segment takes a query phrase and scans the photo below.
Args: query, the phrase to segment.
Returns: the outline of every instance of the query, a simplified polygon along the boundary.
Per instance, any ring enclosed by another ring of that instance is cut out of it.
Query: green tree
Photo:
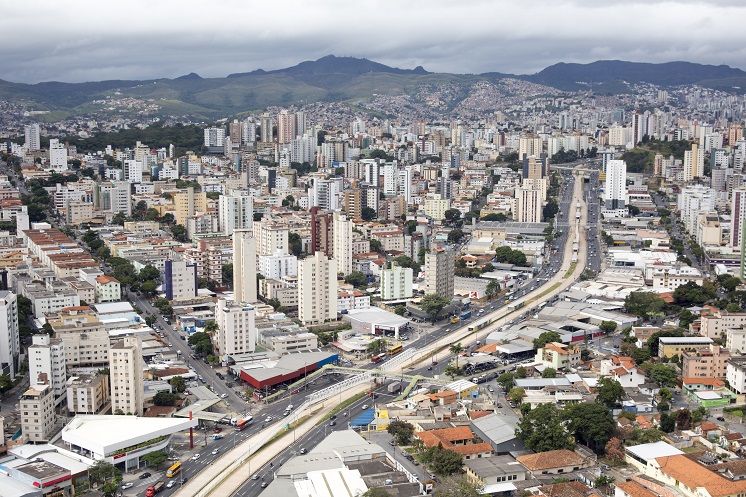
[[[701,286],[692,281],[687,282],[687,283],[676,288],[673,294],[673,297],[676,304],[682,307],[696,305],[701,305],[716,297],[716,292],[714,287],[706,285]]]
[[[611,484],[615,482],[615,478],[610,476],[605,475],[601,475],[594,480],[593,485],[594,488],[598,488],[611,485]]]
[[[593,448],[599,450],[603,448],[611,437],[614,428],[615,422],[611,413],[606,406],[598,402],[592,403],[581,402],[569,404],[565,409],[564,415],[568,421],[567,429],[574,434],[576,439]]]
[[[465,236],[463,231],[459,229],[454,229],[448,233],[447,238],[448,242],[454,244],[459,243],[463,238]]]
[[[561,337],[559,333],[554,331],[548,331],[546,332],[542,332],[537,338],[533,340],[533,345],[535,350],[542,348],[548,343],[555,342],[561,342]]]
[[[405,306],[403,305],[397,305],[394,311],[396,315],[402,316],[406,314],[407,310]]]
[[[197,332],[189,336],[188,340],[188,344],[194,347],[195,352],[204,356],[210,355],[212,352],[212,342],[209,334],[205,332]]]
[[[458,369],[458,365],[459,357],[464,350],[464,348],[460,342],[459,343],[453,344],[449,347],[449,352],[455,355],[455,364]]]
[[[364,221],[371,221],[377,218],[377,212],[372,208],[366,206],[361,209],[361,216]]]
[[[171,227],[171,232],[175,239],[176,239],[180,241],[186,241],[186,233],[187,233],[186,229],[183,225],[179,224],[175,225]]]
[[[362,272],[358,271],[353,271],[345,277],[345,282],[359,288],[367,285],[368,281],[366,276]]]
[[[626,394],[622,385],[618,381],[611,378],[606,377],[600,379],[597,384],[598,386],[598,391],[596,401],[601,404],[610,409],[614,408],[620,405]]]
[[[691,428],[692,414],[689,410],[685,408],[677,411],[675,416],[676,422],[676,428],[679,430],[687,430]]]
[[[183,393],[186,389],[186,383],[185,379],[181,376],[173,376],[169,381],[170,384],[175,392],[179,393]]]
[[[303,251],[302,242],[301,238],[299,234],[294,232],[290,232],[288,236],[288,246],[291,253],[297,257],[301,255]]]
[[[438,447],[432,457],[430,466],[436,475],[445,476],[455,474],[461,471],[463,464],[463,460],[462,455],[452,450],[444,449],[442,447]]]
[[[518,387],[514,387],[508,392],[507,397],[509,400],[517,404],[520,403],[525,395],[525,389]]]
[[[696,315],[687,309],[683,309],[679,315],[679,326],[684,328],[688,328],[691,323],[697,319]]]
[[[140,290],[146,294],[150,295],[154,294],[157,288],[156,282],[151,280],[152,281],[147,281],[143,282],[140,286]]]
[[[170,392],[161,391],[163,392],[159,392],[154,396],[153,401],[156,406],[173,406],[177,400],[177,396]]]
[[[223,284],[231,288],[233,284],[233,263],[227,263],[222,265],[221,269]]]
[[[419,301],[419,307],[431,317],[434,323],[438,315],[443,308],[450,303],[450,300],[437,294],[427,294]]]
[[[550,367],[546,367],[542,373],[542,378],[555,378],[557,377],[557,373],[556,369]]]
[[[656,294],[648,292],[636,291],[630,293],[625,299],[624,307],[627,312],[645,319],[653,315],[658,314],[664,309],[666,304],[665,301]]]
[[[138,274],[138,279],[143,282],[153,280],[159,280],[160,276],[159,270],[152,265],[148,264],[141,269]]]
[[[503,387],[503,389],[507,391],[513,386],[515,377],[514,373],[508,372],[504,372],[497,378],[496,382]]]
[[[382,250],[382,245],[380,241],[374,238],[369,239],[371,253],[372,252],[380,253]]]
[[[494,297],[500,290],[500,282],[494,279],[490,279],[489,283],[487,285],[486,290],[486,294],[490,299]]]
[[[117,482],[117,480],[121,481],[122,475],[120,470],[110,463],[103,461],[98,461],[90,467],[88,472],[90,481],[95,485],[102,485],[105,483],[110,481]]]
[[[463,371],[460,367],[449,364],[444,370],[444,374],[454,379],[462,374]]]
[[[152,467],[156,469],[164,462],[167,460],[167,453],[159,450],[145,454],[142,458],[145,461]]]
[[[539,405],[527,413],[518,423],[516,429],[516,436],[523,441],[526,447],[536,452],[543,452],[561,449],[572,449],[576,443],[566,428],[565,420],[561,412],[552,404],[547,403]]]
[[[435,497],[481,497],[482,493],[481,492],[482,488],[464,475],[455,475],[443,478],[442,478],[435,487],[432,495]]]
[[[611,333],[615,331],[617,327],[617,323],[614,321],[602,321],[599,327],[601,331],[607,334]]]
[[[660,430],[666,433],[670,433],[674,431],[676,426],[676,416],[672,415],[667,412],[662,412],[660,416],[660,420],[659,424]]]
[[[675,387],[677,384],[677,377],[678,377],[676,369],[672,366],[666,364],[645,362],[640,366],[646,373],[650,379],[656,382],[660,386]]]
[[[401,446],[410,444],[414,431],[414,426],[406,421],[396,420],[398,421],[392,421],[387,428],[388,433],[392,435],[395,439],[397,444]]]
[[[518,366],[515,372],[515,377],[519,379],[522,379],[527,377],[527,371],[525,367],[521,366]]]

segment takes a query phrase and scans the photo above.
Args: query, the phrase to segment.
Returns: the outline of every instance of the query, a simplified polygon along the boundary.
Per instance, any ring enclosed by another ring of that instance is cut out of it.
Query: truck
[[[158,482],[154,484],[154,485],[147,488],[146,493],[146,497],[152,497],[156,494],[162,491],[165,487],[165,483],[162,481],[158,481]]]
[[[387,387],[387,391],[391,394],[399,392],[401,389],[401,382],[398,381],[390,383]]]

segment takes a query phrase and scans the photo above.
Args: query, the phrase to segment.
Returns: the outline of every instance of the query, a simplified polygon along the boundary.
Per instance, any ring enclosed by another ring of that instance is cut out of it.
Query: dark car
[[[331,426],[335,426],[336,425],[336,421],[332,421],[328,424]]]
[[[139,479],[145,479],[150,477],[151,475],[151,473],[147,472],[143,473],[139,476]]]
[[[725,418],[721,416],[720,416],[716,418],[719,421],[724,422],[725,420]]]

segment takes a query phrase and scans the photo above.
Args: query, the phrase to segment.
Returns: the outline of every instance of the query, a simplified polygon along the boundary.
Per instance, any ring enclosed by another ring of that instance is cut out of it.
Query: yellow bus
[[[174,464],[167,470],[166,475],[168,478],[172,478],[178,474],[181,470],[181,462],[177,462]]]
[[[387,350],[388,355],[394,355],[399,353],[403,350],[403,346],[400,344],[391,347]]]

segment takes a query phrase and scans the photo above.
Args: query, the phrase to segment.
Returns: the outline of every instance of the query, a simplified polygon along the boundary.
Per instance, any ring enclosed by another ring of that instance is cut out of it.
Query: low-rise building
[[[711,315],[703,315],[700,319],[700,334],[705,337],[716,339],[726,336],[728,331],[730,330],[743,328],[746,324],[746,312],[741,312],[733,313],[725,311],[720,311]]]
[[[726,377],[727,362],[730,357],[730,352],[716,344],[711,344],[710,346],[682,352],[682,377],[689,378],[707,378],[712,377],[721,379]]]
[[[290,333],[265,337],[265,344],[266,347],[279,355],[284,355],[290,353],[295,353],[299,351],[313,350],[318,348],[318,336],[310,332],[302,332],[298,333]]]
[[[21,428],[24,435],[31,442],[45,442],[49,440],[53,434],[54,428],[54,391],[48,383],[36,383],[28,388],[23,394],[19,402],[20,406],[19,410],[21,419]],[[41,381],[46,381],[46,378],[42,375]]]
[[[673,292],[679,287],[691,282],[701,286],[704,280],[701,272],[697,269],[689,266],[680,265],[676,265],[672,267],[653,267],[652,274],[652,286],[654,291],[659,292]]]
[[[82,414],[97,414],[109,403],[109,377],[105,374],[99,374],[97,375],[79,375],[70,377],[67,383],[67,404],[68,412]]]
[[[95,287],[96,303],[111,302],[117,302],[121,300],[121,284],[116,278],[109,276],[103,275],[95,278],[96,285]]]
[[[552,342],[537,350],[535,361],[543,364],[544,366],[553,368],[557,370],[562,368],[567,369],[574,367],[580,363],[580,348],[573,345],[570,345],[557,342]]]
[[[518,481],[522,481],[526,479],[526,469],[510,455],[503,455],[485,458],[473,459],[465,460],[464,467],[467,478],[483,489],[484,493],[489,494],[515,490],[516,486],[509,482]]]
[[[519,456],[515,459],[522,464],[528,471],[531,476],[535,477],[540,475],[559,474],[563,474],[568,473],[589,467],[596,463],[593,459],[583,456],[570,450],[563,449]]]
[[[696,350],[697,348],[708,347],[713,343],[713,339],[706,337],[659,337],[659,357],[662,358],[670,358],[669,359],[675,355],[681,356],[682,352],[686,350]]]

